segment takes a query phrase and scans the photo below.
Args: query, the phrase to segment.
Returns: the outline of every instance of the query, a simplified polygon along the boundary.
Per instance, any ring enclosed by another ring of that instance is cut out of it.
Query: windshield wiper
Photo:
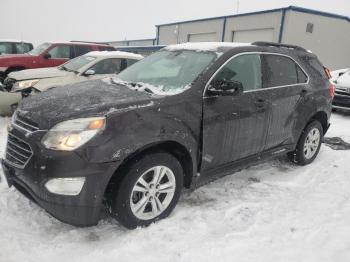
[[[68,68],[64,66],[59,67],[65,71],[71,72],[78,73],[78,72]]]

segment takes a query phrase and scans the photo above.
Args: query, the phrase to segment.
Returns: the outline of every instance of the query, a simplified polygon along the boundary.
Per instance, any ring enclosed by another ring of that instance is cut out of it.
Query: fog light
[[[46,189],[50,192],[54,194],[63,195],[67,195],[74,196],[79,195],[84,185],[85,181],[85,177],[79,177],[75,178],[57,178],[49,180],[45,185]]]

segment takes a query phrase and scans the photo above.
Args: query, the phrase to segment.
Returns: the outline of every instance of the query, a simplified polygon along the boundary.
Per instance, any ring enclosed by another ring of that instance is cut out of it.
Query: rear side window
[[[307,83],[307,77],[303,71],[297,63],[290,58],[285,56],[277,55],[263,55],[264,80],[264,88],[292,85],[300,83]]]
[[[126,59],[127,64],[127,68],[128,67],[132,65],[137,62],[138,62],[138,60],[130,59]]]
[[[91,51],[91,47],[87,46],[75,46],[75,57],[77,57],[85,54]]]
[[[95,71],[95,74],[116,74],[120,72],[121,70],[121,59],[117,58],[113,58],[109,59],[106,59],[102,61],[99,62],[89,69],[91,69]]]
[[[115,51],[115,48],[111,46],[100,46],[98,47],[99,51]]]
[[[15,43],[16,48],[17,52],[17,54],[22,54],[27,53],[32,49],[30,45],[29,44],[21,43]]]
[[[242,55],[232,59],[232,60],[227,63],[215,77],[213,81],[220,81],[225,80],[236,81],[242,83],[244,91],[260,89],[262,86],[261,61],[260,55],[252,54],[248,54],[246,55]]]

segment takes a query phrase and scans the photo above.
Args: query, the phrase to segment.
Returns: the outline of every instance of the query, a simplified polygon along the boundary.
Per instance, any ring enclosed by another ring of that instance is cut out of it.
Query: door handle
[[[264,108],[266,105],[266,100],[262,99],[257,99],[254,103],[256,107],[260,108]]]
[[[306,89],[302,89],[300,94],[302,95],[300,96],[305,96],[308,92],[308,90]]]

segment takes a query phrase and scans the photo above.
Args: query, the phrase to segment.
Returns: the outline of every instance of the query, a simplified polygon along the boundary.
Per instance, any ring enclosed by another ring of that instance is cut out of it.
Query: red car
[[[4,55],[0,56],[0,82],[2,82],[10,72],[28,69],[51,67],[58,66],[75,57],[80,56],[92,51],[115,51],[114,47],[109,45],[103,44],[90,43],[78,42],[58,42],[54,43],[44,43],[29,52],[25,54],[18,54]]]

